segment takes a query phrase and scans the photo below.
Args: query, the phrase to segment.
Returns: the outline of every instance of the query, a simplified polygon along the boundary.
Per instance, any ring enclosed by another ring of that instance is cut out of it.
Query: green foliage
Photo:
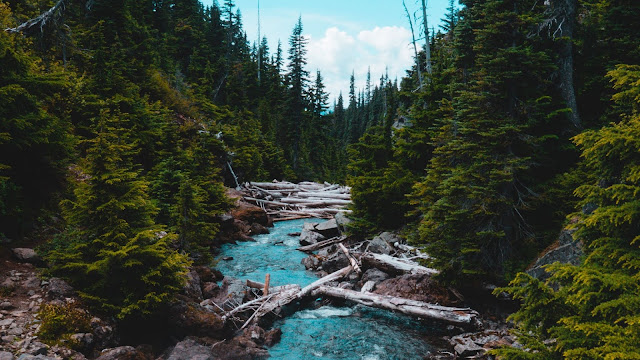
[[[62,174],[74,140],[69,134],[68,123],[65,119],[60,98],[69,95],[70,77],[65,75],[56,66],[48,72],[42,70],[40,61],[28,50],[24,49],[30,42],[3,31],[0,35],[0,105],[0,227],[5,235],[14,238],[19,238],[31,230],[41,210],[55,208],[56,193],[62,189],[63,178]],[[0,27],[5,28],[13,25],[11,11],[5,3],[0,3]]]
[[[59,304],[43,304],[38,312],[37,316],[40,321],[40,326],[36,334],[41,339],[46,343],[50,345],[55,345],[69,341],[71,335],[79,333],[88,333],[92,332],[91,323],[91,317],[85,310],[80,308],[74,303]]]
[[[554,264],[547,269],[552,276],[545,284],[520,274],[506,290],[524,301],[521,310],[512,317],[518,324],[522,333],[528,332],[539,343],[546,338],[554,339],[554,347],[546,346],[542,350],[554,358],[579,359],[631,359],[640,357],[637,345],[640,341],[640,325],[638,321],[640,305],[640,283],[638,279],[640,256],[637,225],[640,218],[640,204],[637,196],[640,191],[640,140],[640,114],[637,109],[638,99],[625,96],[636,87],[636,80],[640,74],[639,66],[620,65],[608,74],[620,94],[613,99],[624,102],[633,111],[623,115],[621,120],[599,130],[589,130],[575,137],[575,142],[581,148],[585,166],[597,175],[597,180],[578,187],[576,191],[582,206],[597,207],[592,211],[572,215],[578,219],[576,237],[584,243],[586,255],[583,264],[577,266]],[[500,352],[504,355],[523,352],[511,349]]]
[[[131,135],[124,127],[127,122],[105,110],[100,119],[96,137],[88,141],[87,159],[85,169],[88,178],[77,185],[74,201],[66,201],[64,205],[70,241],[46,255],[51,264],[50,273],[68,279],[90,306],[122,319],[126,319],[149,316],[181,289],[188,262],[185,257],[170,249],[170,242],[176,239],[174,235],[161,236],[162,227],[154,225],[153,218],[155,209],[147,195],[148,183],[134,170],[131,163],[133,147],[124,141]]]

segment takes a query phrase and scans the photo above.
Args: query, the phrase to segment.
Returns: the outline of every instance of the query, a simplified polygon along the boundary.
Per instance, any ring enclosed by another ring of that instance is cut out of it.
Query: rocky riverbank
[[[223,309],[228,309],[248,295],[248,288],[238,282],[223,278],[221,273],[206,267],[193,267],[188,275],[188,281],[183,290],[167,308],[162,319],[155,319],[157,333],[142,334],[151,344],[138,344],[132,345],[122,337],[130,337],[128,329],[119,328],[116,322],[96,316],[85,309],[80,299],[71,287],[61,279],[42,277],[39,267],[46,266],[32,248],[15,248],[10,251],[3,251],[0,260],[0,360],[51,360],[58,359],[141,360],[222,359],[237,360],[266,358],[268,354],[266,348],[279,340],[279,330],[266,331],[255,325],[239,331],[232,322],[222,321]],[[236,201],[236,205],[231,212],[222,216],[218,243],[240,240],[250,241],[253,235],[267,232],[271,222],[267,215],[261,208],[243,201],[242,194],[228,189],[228,196]],[[63,326],[55,320],[63,317],[75,321],[71,316],[87,320],[87,327],[81,332],[69,334],[58,340],[45,339],[51,326]],[[42,308],[54,309],[58,311],[52,319],[44,319]]]
[[[416,261],[428,258],[428,254],[421,253],[419,250],[407,245],[405,240],[396,234],[385,232],[369,240],[359,241],[347,238],[342,242],[349,250],[348,254],[335,243],[320,247],[302,261],[307,269],[317,272],[319,276],[325,276],[349,265],[349,255],[358,260],[363,267],[361,276],[352,276],[335,283],[337,287],[361,292],[394,297],[447,306],[468,306],[470,302],[459,292],[452,288],[444,287],[432,279],[432,274],[421,269]],[[491,287],[487,287],[485,297],[491,299],[493,307],[486,306],[481,309],[481,316],[475,329],[466,328],[449,324],[445,326],[438,342],[444,349],[428,356],[432,359],[491,359],[487,352],[495,348],[505,346],[519,346],[513,336],[509,334],[509,327],[505,319],[506,313],[498,309],[500,300],[495,299],[490,293]],[[340,231],[348,224],[348,219],[340,215],[332,222],[328,222],[321,225],[307,224],[300,235],[300,242],[304,249],[317,247],[327,242],[328,237],[340,235]],[[383,263],[371,261],[377,257],[391,263],[397,259],[407,266],[387,266]]]

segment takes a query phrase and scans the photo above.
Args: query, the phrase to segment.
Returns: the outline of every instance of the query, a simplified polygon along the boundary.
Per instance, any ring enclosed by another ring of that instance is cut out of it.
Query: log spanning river
[[[282,340],[269,350],[272,359],[417,359],[421,359],[434,349],[426,339],[429,335],[437,333],[437,329],[431,328],[411,318],[381,310],[373,309],[362,306],[344,307],[323,306],[316,309],[301,310],[284,319],[279,320],[273,325],[282,329]],[[314,273],[307,271],[300,261],[308,255],[296,250],[299,245],[298,238],[287,235],[291,233],[300,232],[305,220],[294,220],[276,223],[270,234],[255,236],[256,242],[243,242],[236,245],[224,245],[220,257],[234,257],[231,261],[220,260],[217,267],[226,276],[244,280],[264,281],[266,273],[270,274],[272,286],[291,284],[307,285],[318,279]]]

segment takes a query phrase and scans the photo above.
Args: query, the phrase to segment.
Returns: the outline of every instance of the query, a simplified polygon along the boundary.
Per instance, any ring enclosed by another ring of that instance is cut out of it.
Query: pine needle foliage
[[[586,131],[573,139],[581,149],[584,163],[599,178],[595,182],[582,185],[575,190],[585,208],[597,207],[591,212],[581,212],[571,215],[577,220],[575,236],[583,242],[586,254],[583,263],[577,266],[556,263],[546,269],[553,275],[544,283],[521,273],[506,290],[523,301],[522,309],[512,316],[524,337],[536,342],[541,352],[535,355],[514,349],[504,349],[496,352],[506,358],[567,359],[640,359],[640,246],[640,155],[640,117],[638,97],[629,95],[636,91],[640,67],[635,65],[620,65],[608,75],[618,92],[613,99],[633,110],[614,123],[599,130]]]

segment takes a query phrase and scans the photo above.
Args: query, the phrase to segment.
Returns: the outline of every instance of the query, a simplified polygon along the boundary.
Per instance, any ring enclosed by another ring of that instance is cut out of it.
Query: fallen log
[[[273,218],[273,222],[287,221],[291,220],[306,219],[313,218],[314,216],[315,215],[305,214],[301,214],[297,215],[279,218]],[[281,213],[280,211],[275,214],[279,214]]]
[[[325,296],[352,301],[366,306],[393,311],[425,319],[437,320],[447,323],[465,327],[479,327],[479,322],[478,318],[479,314],[475,311],[468,308],[457,308],[441,306],[408,299],[369,293],[365,293],[334,287],[320,286],[311,293],[315,296]]]
[[[359,274],[363,273],[356,259],[352,256],[347,248],[341,243],[338,244],[340,248],[346,256],[354,270]]]
[[[298,298],[302,298],[309,295],[317,288],[322,286],[327,283],[341,279],[349,274],[353,269],[352,265],[347,267],[343,268],[324,277],[316,281],[302,289],[297,295]]]
[[[225,314],[222,318],[223,322],[231,318],[235,315],[252,309],[256,306],[263,310],[266,308],[272,309],[270,311],[277,308],[272,305],[268,306],[262,306],[267,302],[280,302],[284,299],[288,299],[293,295],[293,299],[286,303],[286,304],[297,298],[295,297],[300,291],[301,287],[296,284],[292,284],[271,288],[271,294],[247,302],[238,306]]]
[[[339,243],[345,240],[347,238],[344,236],[339,236],[341,237],[336,237],[332,238],[313,244],[301,247],[300,246],[297,250],[305,252],[310,252],[315,251],[334,244]]]
[[[365,253],[359,258],[365,267],[372,267],[377,268],[391,274],[426,274],[430,275],[439,274],[438,270],[422,266],[410,260],[397,258],[389,255],[370,253]]]
[[[292,204],[296,204],[304,206],[317,206],[315,207],[324,206],[331,206],[336,205],[343,206],[350,205],[352,202],[349,200],[337,199],[321,198],[315,199],[317,198],[305,198],[303,199],[287,197],[288,198],[280,198],[279,201],[283,203]]]
[[[250,197],[244,197],[245,200],[254,202],[258,204],[263,204],[272,206],[289,207],[292,205],[290,204],[280,202],[267,200],[254,198]]]
[[[295,184],[287,182],[250,182],[248,187],[254,186],[262,189],[269,190],[298,190],[299,192],[299,187]]]
[[[297,194],[299,197],[306,198],[326,198],[337,199],[350,200],[352,195],[348,194],[336,193],[324,192],[301,192]]]

